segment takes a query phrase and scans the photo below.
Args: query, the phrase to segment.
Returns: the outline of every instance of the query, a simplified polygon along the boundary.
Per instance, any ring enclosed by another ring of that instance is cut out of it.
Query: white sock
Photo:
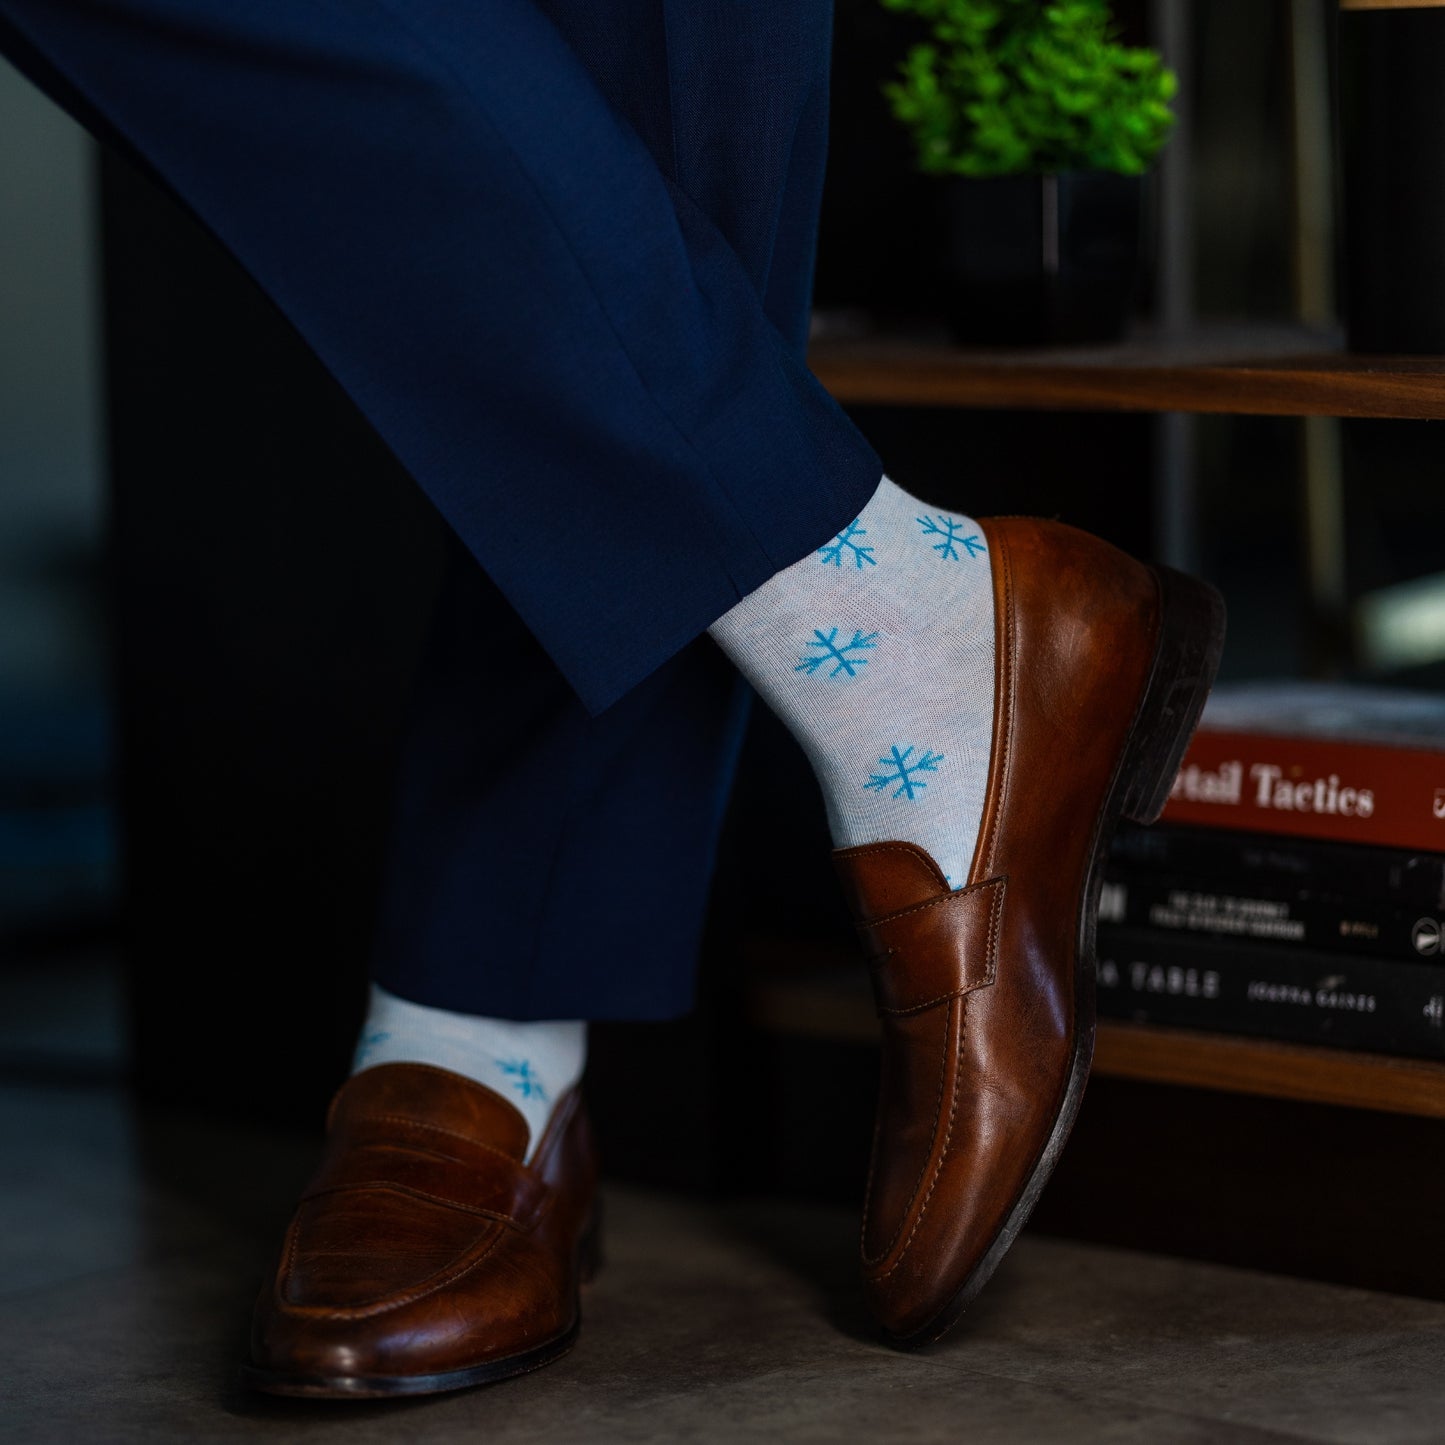
[[[833,840],[839,848],[889,840],[911,841],[929,851],[955,889],[966,884],[981,822],[990,753],[994,708],[994,615],[991,564],[978,525],[968,517],[945,513],[915,499],[885,477],[859,517],[826,545],[776,575],[714,623],[709,632],[802,745],[822,786]]]
[[[530,1130],[529,1158],[540,1140],[556,1102],[580,1078],[586,1059],[586,1023],[581,1021],[514,1022],[442,1010],[404,1000],[372,984],[367,1015],[353,1057],[352,1073],[379,1064],[397,1062],[425,1063],[444,1068],[477,1081],[512,1102],[526,1119]]]

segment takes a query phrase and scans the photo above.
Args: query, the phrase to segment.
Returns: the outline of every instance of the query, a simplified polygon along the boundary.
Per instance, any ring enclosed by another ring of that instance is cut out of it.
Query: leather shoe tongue
[[[861,921],[873,920],[951,892],[947,879],[929,854],[917,845],[903,842],[886,842],[835,851],[833,857],[854,917]]]
[[[520,1161],[525,1157],[531,1132],[525,1118],[508,1100],[477,1082],[436,1066],[408,1063],[381,1064],[355,1074],[342,1086],[331,1106],[327,1128],[335,1129],[375,1117],[400,1118],[456,1133],[500,1151]]]

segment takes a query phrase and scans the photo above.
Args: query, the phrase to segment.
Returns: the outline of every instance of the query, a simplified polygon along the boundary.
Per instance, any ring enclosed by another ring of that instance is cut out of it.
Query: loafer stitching
[[[278,1280],[278,1304],[287,1314],[311,1319],[350,1320],[374,1317],[407,1306],[457,1282],[486,1261],[505,1237],[510,1225],[504,1221],[482,1248],[474,1244],[462,1261],[407,1292],[365,1305],[353,1307],[331,1308],[293,1304],[280,1297]]]
[[[932,1195],[943,1172],[950,1154],[951,1137],[956,1113],[956,1105],[962,1078],[962,1046],[967,1022],[960,1012],[955,1079],[947,1134],[930,1182],[929,1189],[898,1258],[889,1269],[875,1277],[882,1280],[899,1267],[908,1251],[928,1209]],[[987,950],[991,959],[995,961],[1004,890],[1000,889],[995,896],[991,910]],[[902,1232],[903,1224],[901,1223],[894,1237],[894,1244]],[[969,990],[948,996],[962,998]],[[885,1258],[888,1250],[876,1258]],[[995,971],[991,969],[991,982]],[[936,1136],[937,1115],[934,1130]],[[916,1196],[917,1187],[911,1199]]]
[[[1007,880],[1000,875],[939,896],[918,904],[910,905],[895,911],[867,921],[858,925],[860,931],[875,929],[911,915],[950,904],[954,901],[1002,884]]]
[[[1012,581],[1010,549],[1005,535],[989,538],[1000,561],[1002,589],[1005,598],[1003,647],[996,650],[1007,679],[1003,689],[1004,723],[992,745],[997,756],[991,759],[991,771],[999,780],[998,798],[992,813],[993,820],[1002,817],[1007,809],[1011,779],[1011,743],[1014,731],[1016,703],[1016,642],[1015,597]],[[988,839],[982,871],[987,875],[993,873],[998,844],[999,828],[988,825]],[[991,822],[986,814],[985,825]]]
[[[323,1188],[303,1195],[299,1203],[305,1203],[349,1192],[391,1192],[501,1223],[513,1225],[526,1233],[534,1220],[450,1199],[395,1181],[378,1179],[343,1183]]]
[[[907,1223],[914,1202],[927,1177],[932,1150],[930,1145],[930,1153],[925,1158],[901,1216],[900,1223],[886,1246],[877,1255],[869,1255],[866,1245],[868,1223],[878,1156],[876,1148],[870,1166],[868,1184],[865,1195],[862,1234],[860,1245],[863,1260],[867,1263],[887,1258],[894,1248]],[[945,1027],[942,1054],[939,1065],[939,1082],[933,1122],[930,1132],[930,1141],[937,1136],[938,1123],[941,1116],[949,1050],[949,1029]],[[957,1080],[955,1080],[955,1099],[957,1090]],[[952,1120],[948,1129],[951,1135]]]
[[[961,1063],[962,1045],[966,1029],[961,1004],[956,1053],[957,1057],[948,1124],[942,1149],[925,1197],[907,1237],[900,1250],[898,1257],[891,1266],[875,1275],[874,1279],[880,1281],[886,1279],[898,1269],[905,1259],[925,1216],[951,1149],[951,1141],[956,1115],[956,1109],[962,1072]],[[885,1258],[892,1246],[885,1253],[877,1258]],[[902,1223],[897,1233],[902,1233]],[[898,1236],[894,1234],[895,1243]]]
[[[909,854],[922,861],[933,875],[946,887],[947,879],[941,874],[935,861],[918,845],[902,842],[891,841],[881,843],[858,845],[849,848],[833,850],[835,861],[848,860],[892,852],[899,852]]]
[[[367,1113],[357,1115],[347,1121],[348,1131],[359,1124],[370,1123],[398,1124],[457,1140],[471,1147],[491,1153],[524,1170],[525,1166],[513,1155],[464,1133],[401,1114],[377,1114]]]
[[[993,896],[990,906],[990,921],[986,945],[987,969],[985,978],[980,982],[953,990],[920,1004],[904,1009],[878,1009],[880,1016],[902,1018],[916,1015],[955,998],[961,998],[983,987],[993,986],[997,977],[997,942],[1000,918],[1005,890],[1001,886]],[[982,888],[1005,880],[999,879],[986,884],[976,886]],[[889,950],[881,962],[894,955],[895,950]]]

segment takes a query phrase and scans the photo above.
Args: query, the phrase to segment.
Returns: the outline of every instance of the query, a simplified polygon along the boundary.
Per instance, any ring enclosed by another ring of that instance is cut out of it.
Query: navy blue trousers
[[[408,746],[375,971],[387,988],[425,1003],[511,1017],[663,1017],[686,1009],[712,854],[746,707],[732,672],[699,633],[739,598],[830,536],[863,505],[882,471],[875,455],[807,370],[802,357],[825,142],[831,0],[171,0],[0,0],[0,49],[99,135],[138,158],[197,214],[270,294],[450,523],[459,540]]]

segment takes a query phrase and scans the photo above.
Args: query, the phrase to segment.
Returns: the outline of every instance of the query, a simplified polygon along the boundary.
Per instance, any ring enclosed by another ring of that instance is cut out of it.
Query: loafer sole
[[[566,1333],[538,1347],[519,1354],[441,1373],[393,1376],[353,1375],[312,1375],[283,1372],[248,1364],[242,1366],[242,1381],[252,1389],[277,1396],[335,1399],[370,1399],[437,1394],[494,1383],[533,1371],[557,1360],[571,1349],[579,1334],[580,1318]]]

